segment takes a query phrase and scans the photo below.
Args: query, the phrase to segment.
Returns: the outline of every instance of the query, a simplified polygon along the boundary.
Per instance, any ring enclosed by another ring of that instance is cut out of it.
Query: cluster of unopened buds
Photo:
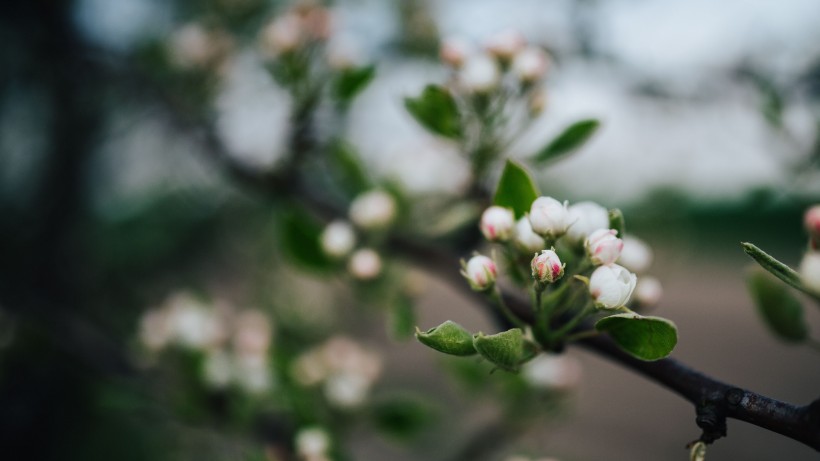
[[[343,220],[336,220],[327,225],[320,236],[320,244],[322,249],[327,256],[337,261],[346,261],[349,274],[357,280],[368,281],[378,278],[383,271],[383,262],[377,251],[369,246],[357,247],[357,229],[366,237],[377,240],[380,235],[392,225],[397,215],[397,207],[396,202],[392,195],[382,190],[376,189],[364,193],[356,197],[352,202],[349,208],[349,221]]]
[[[500,96],[507,97],[513,94],[522,94],[527,98],[530,111],[534,114],[540,113],[544,105],[544,94],[538,84],[546,76],[551,60],[545,50],[537,46],[529,44],[520,32],[513,30],[505,30],[491,37],[480,47],[460,37],[453,37],[443,40],[440,52],[440,59],[453,70],[451,88],[458,94],[468,97],[472,95],[485,96]]]
[[[820,295],[820,205],[814,205],[805,212],[804,219],[805,228],[809,236],[809,248],[802,260],[799,270],[800,275],[803,285],[809,289]]]
[[[260,393],[269,390],[273,382],[273,373],[269,359],[273,329],[267,314],[255,309],[236,310],[226,303],[208,304],[185,292],[179,292],[171,295],[160,307],[149,310],[143,315],[140,325],[140,339],[143,346],[152,353],[157,353],[172,345],[203,354],[202,376],[208,386],[217,389],[222,389],[232,385],[251,393]]]

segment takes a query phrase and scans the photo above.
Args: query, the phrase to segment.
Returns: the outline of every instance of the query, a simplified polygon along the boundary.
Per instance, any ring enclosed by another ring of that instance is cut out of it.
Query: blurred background
[[[268,73],[258,37],[265,24],[291,4],[264,0],[40,0],[0,6],[0,406],[0,448],[16,459],[285,459],[294,448],[331,441],[330,459],[504,459],[513,454],[569,460],[686,459],[686,443],[699,437],[693,407],[667,390],[581,349],[567,351],[583,375],[544,392],[524,389],[523,379],[447,361],[384,326],[410,310],[413,324],[425,329],[451,318],[472,330],[492,330],[491,319],[454,287],[414,269],[406,269],[400,297],[363,289],[343,278],[288,261],[289,235],[280,225],[293,209],[272,190],[240,180],[246,172],[271,177],[288,162],[300,99]],[[373,80],[340,114],[318,105],[313,136],[332,131],[352,145],[374,181],[395,184],[409,203],[462,196],[470,181],[469,165],[452,143],[427,133],[410,117],[401,101],[448,74],[437,58],[440,39],[457,35],[478,43],[496,32],[514,29],[551,54],[544,113],[509,149],[508,156],[524,159],[575,119],[599,118],[602,127],[581,152],[534,174],[543,192],[573,202],[590,199],[625,211],[629,231],[649,243],[655,256],[651,271],[664,286],[657,313],[676,322],[681,337],[674,356],[715,378],[800,405],[818,397],[818,350],[778,341],[759,319],[743,280],[749,262],[738,242],[751,241],[788,264],[796,265],[807,244],[800,221],[804,208],[820,199],[820,6],[812,0],[708,2],[566,0],[505,2],[498,0],[395,1],[349,0],[329,3],[334,33],[328,47],[343,48],[345,60],[376,65]],[[817,459],[810,447],[730,419],[728,436],[709,449],[710,459]],[[494,422],[523,411],[521,401],[497,396],[503,394],[536,398],[543,413],[510,430]],[[815,332],[820,327],[817,312],[809,309],[806,317]],[[319,425],[328,432],[304,432]]]

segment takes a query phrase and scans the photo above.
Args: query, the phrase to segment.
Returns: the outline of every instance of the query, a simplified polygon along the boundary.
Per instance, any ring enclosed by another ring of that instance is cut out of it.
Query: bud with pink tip
[[[590,293],[597,307],[605,309],[615,309],[624,306],[629,300],[635,288],[637,281],[637,277],[633,274],[623,267],[616,264],[606,266],[600,266],[592,273],[589,283],[589,287]]]
[[[460,37],[449,37],[442,41],[440,49],[440,59],[446,64],[456,69],[461,68],[469,56],[474,53],[473,45],[468,41]]]
[[[628,235],[623,238],[623,247],[619,258],[617,262],[621,265],[636,273],[642,273],[646,271],[652,263],[653,255],[651,248],[643,241],[633,236]]]
[[[355,233],[352,226],[347,221],[333,221],[324,229],[320,237],[320,244],[323,251],[329,256],[333,258],[342,258],[346,256],[353,250],[356,240]]]
[[[567,230],[571,223],[568,208],[568,202],[562,203],[551,197],[540,197],[532,203],[529,218],[533,231],[540,235],[555,238],[562,236]]]
[[[804,221],[805,226],[810,238],[810,247],[815,250],[820,249],[820,204],[811,207],[805,212]]]
[[[352,254],[348,266],[351,275],[357,279],[364,281],[372,280],[376,278],[380,275],[382,268],[382,262],[378,253],[371,249],[367,248],[363,248],[358,250]]]
[[[530,84],[540,80],[545,74],[549,65],[549,61],[545,52],[537,47],[531,46],[525,48],[516,54],[512,62],[512,71],[523,83]]]
[[[503,62],[508,62],[512,57],[526,46],[526,39],[519,31],[508,29],[491,36],[486,42],[485,47],[488,52]]]
[[[498,206],[491,206],[485,210],[481,217],[480,224],[480,228],[482,233],[488,241],[495,242],[501,242],[509,240],[512,235],[515,225],[515,221],[513,213],[510,209]]]
[[[499,68],[495,60],[485,54],[477,54],[469,57],[465,62],[459,73],[459,83],[468,93],[487,93],[494,89],[499,85],[501,76]]]
[[[574,245],[581,245],[591,233],[598,229],[609,227],[609,219],[608,210],[602,206],[592,201],[582,201],[569,206],[570,220],[571,224],[567,231],[566,238]]]
[[[803,285],[816,293],[820,294],[820,252],[816,252],[812,251],[807,253],[802,260],[799,270],[800,275]]]
[[[516,223],[514,231],[514,241],[517,246],[524,251],[532,253],[543,250],[546,244],[543,238],[533,231],[529,219],[526,217],[521,217]]]
[[[542,250],[540,254],[536,253],[531,262],[532,275],[535,280],[542,284],[553,283],[561,278],[564,274],[564,270],[565,264],[562,263],[554,250]]]
[[[623,241],[617,237],[617,231],[613,229],[599,229],[590,234],[585,243],[586,252],[593,264],[598,265],[610,265],[616,262],[620,255],[623,247]]]
[[[482,255],[475,255],[465,264],[462,262],[463,267],[462,274],[467,280],[473,290],[478,291],[486,291],[493,287],[497,277],[497,268],[495,262],[489,257]]]

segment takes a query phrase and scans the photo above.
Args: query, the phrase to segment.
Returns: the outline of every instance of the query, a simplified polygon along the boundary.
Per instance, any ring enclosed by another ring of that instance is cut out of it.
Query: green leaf
[[[605,332],[609,334],[618,346],[631,355],[641,360],[648,361],[658,360],[668,356],[674,348],[677,342],[677,328],[671,321],[658,317],[644,316],[634,313],[622,313],[600,319],[595,326],[598,331]]]
[[[742,242],[741,244],[745,252],[755,260],[761,267],[775,276],[787,284],[801,291],[812,294],[810,290],[806,289],[802,284],[799,274],[788,266],[769,255],[753,244],[746,242]]]
[[[434,405],[421,397],[407,394],[408,395],[394,395],[387,399],[382,399],[374,404],[372,413],[376,427],[392,437],[405,441],[416,437],[435,422],[438,416]]]
[[[614,229],[618,231],[617,237],[623,238],[625,234],[625,220],[623,214],[621,210],[616,208],[617,209],[610,209],[608,215],[609,213],[609,225],[610,229]]]
[[[372,183],[369,178],[356,150],[350,143],[339,140],[332,144],[330,151],[330,159],[333,167],[332,171],[338,178],[342,187],[351,197],[355,196],[372,188]]]
[[[280,232],[281,248],[284,254],[294,263],[310,270],[327,271],[333,266],[332,262],[322,250],[320,244],[320,235],[323,229],[322,225],[302,210],[294,208],[280,216]]]
[[[506,163],[497,187],[493,200],[493,204],[512,209],[517,219],[522,217],[529,211],[532,204],[540,195],[538,190],[531,177],[524,167],[512,160],[508,159]]]
[[[516,370],[521,363],[525,356],[523,332],[518,328],[514,328],[507,331],[491,335],[485,335],[480,332],[473,337],[473,344],[476,350],[480,355],[500,368],[507,370]]]
[[[372,65],[343,71],[334,82],[333,91],[334,96],[342,103],[347,103],[367,87],[367,85],[371,82],[375,75],[375,66]]]
[[[558,136],[538,153],[534,157],[535,162],[540,164],[555,160],[563,156],[570,154],[579,148],[592,137],[599,127],[599,121],[594,119],[589,119],[578,121],[567,128]]]
[[[767,325],[775,335],[786,341],[793,342],[802,342],[808,338],[808,328],[805,322],[803,308],[797,298],[792,295],[784,285],[780,283],[773,277],[761,269],[756,268],[748,274],[747,281],[750,293],[755,302],[759,313]]]
[[[393,338],[401,340],[407,339],[413,335],[415,322],[416,322],[415,312],[413,304],[413,300],[410,296],[400,295],[392,304],[390,314],[390,331]]]
[[[404,102],[407,110],[420,124],[432,132],[445,137],[457,139],[462,135],[458,108],[454,99],[448,90],[440,86],[428,85],[418,98],[405,98]]]
[[[416,337],[421,343],[433,349],[446,354],[460,356],[466,356],[473,355],[477,352],[473,345],[473,337],[471,333],[458,324],[448,320],[442,324],[425,332],[417,330]]]

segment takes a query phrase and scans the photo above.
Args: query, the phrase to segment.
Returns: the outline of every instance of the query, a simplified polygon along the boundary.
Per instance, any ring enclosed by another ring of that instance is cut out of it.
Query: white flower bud
[[[653,258],[653,254],[651,248],[644,242],[638,238],[627,235],[623,239],[623,247],[619,258],[617,262],[621,265],[636,273],[643,273],[648,269],[652,262]]]
[[[498,65],[495,60],[485,54],[477,54],[469,57],[465,62],[459,74],[459,81],[461,86],[467,91],[471,93],[485,93],[490,91],[497,87],[500,82],[500,71]]]
[[[369,391],[370,383],[365,376],[356,373],[346,372],[331,375],[324,384],[324,392],[326,397],[331,404],[341,408],[352,408],[360,406],[366,399]]]
[[[590,294],[598,307],[606,309],[613,309],[626,305],[637,283],[637,277],[633,274],[623,267],[616,264],[606,266],[600,266],[593,272],[590,278],[589,285]]]
[[[547,55],[543,50],[537,47],[530,46],[525,48],[516,54],[512,63],[512,70],[519,79],[525,83],[533,83],[541,79],[545,74],[548,68],[549,62]]]
[[[371,230],[384,228],[390,225],[393,221],[396,215],[396,204],[394,199],[389,193],[379,190],[372,190],[357,196],[352,203],[350,207],[349,213],[351,221],[362,229]]]
[[[441,61],[450,66],[457,69],[461,67],[469,56],[474,53],[474,48],[470,42],[460,37],[448,37],[443,40],[441,44],[439,53]]]
[[[246,355],[236,355],[234,358],[234,364],[235,378],[238,385],[247,392],[255,394],[260,394],[270,389],[272,385],[272,371],[269,366],[265,355]]]
[[[532,253],[543,250],[546,244],[544,239],[533,231],[528,217],[525,216],[519,219],[516,223],[514,234],[514,241],[518,247],[524,251]]]
[[[168,344],[171,339],[172,331],[171,319],[166,310],[162,309],[153,309],[144,313],[140,321],[140,329],[139,334],[140,340],[146,348],[152,351],[158,351],[164,348]]]
[[[202,303],[192,296],[186,293],[176,293],[168,302],[170,328],[175,341],[185,347],[192,349],[203,349],[214,344],[224,338],[224,326],[210,308]]]
[[[300,430],[296,435],[295,440],[295,448],[298,455],[308,459],[324,456],[330,450],[331,444],[331,440],[329,434],[323,429],[316,427],[312,427]]]
[[[623,241],[617,237],[617,231],[613,229],[599,229],[590,234],[585,243],[586,252],[593,264],[598,265],[611,265],[617,261],[623,248]]]
[[[505,61],[509,61],[512,57],[526,46],[526,39],[519,31],[508,29],[491,36],[485,43],[485,47],[488,52],[500,60]]]
[[[635,298],[641,307],[653,307],[659,302],[663,294],[662,286],[659,280],[652,276],[641,276],[637,283],[635,290]]]
[[[540,235],[555,238],[559,237],[565,233],[571,224],[568,208],[568,202],[562,203],[551,197],[540,197],[532,203],[529,218],[533,231]]]
[[[320,237],[320,244],[324,252],[329,256],[339,259],[348,255],[354,248],[356,241],[355,233],[353,228],[347,221],[333,221],[324,229]]]
[[[497,270],[495,262],[489,257],[481,255],[474,255],[464,266],[462,274],[467,280],[473,290],[479,291],[483,291],[487,290],[493,286],[497,277]]]
[[[540,354],[532,360],[526,363],[522,368],[522,376],[532,387],[541,389],[554,390],[568,390],[577,386],[581,379],[582,369],[578,360],[566,355],[562,355]]]
[[[500,242],[510,240],[515,226],[515,220],[513,212],[510,209],[498,206],[491,206],[484,211],[481,217],[480,224],[480,229],[485,238],[489,241],[494,242]]]
[[[235,324],[235,329],[233,339],[234,350],[239,354],[248,354],[252,355],[265,354],[269,349],[272,337],[272,329],[268,317],[262,312],[258,310],[245,310],[238,315]]]
[[[570,226],[567,231],[566,236],[572,244],[580,244],[585,241],[589,234],[598,229],[609,227],[609,221],[608,210],[596,203],[589,201],[574,203],[568,208],[570,217]]]
[[[263,29],[261,37],[261,46],[264,52],[270,57],[274,57],[280,54],[287,53],[293,51],[300,46],[303,40],[302,20],[295,14],[287,14],[276,18],[272,21]]]
[[[531,262],[532,276],[537,282],[544,283],[552,283],[561,278],[564,274],[564,266],[555,251],[551,250],[542,250],[540,254],[536,254]]]
[[[815,250],[820,250],[820,205],[815,205],[806,210],[804,217],[804,222],[805,228],[809,235],[811,248]]]
[[[376,279],[380,274],[382,269],[382,262],[380,257],[376,251],[368,248],[363,248],[354,252],[350,259],[348,266],[349,271],[354,278],[365,281]]]
[[[816,293],[820,293],[820,252],[810,251],[804,256],[799,269],[801,280],[804,285]]]

